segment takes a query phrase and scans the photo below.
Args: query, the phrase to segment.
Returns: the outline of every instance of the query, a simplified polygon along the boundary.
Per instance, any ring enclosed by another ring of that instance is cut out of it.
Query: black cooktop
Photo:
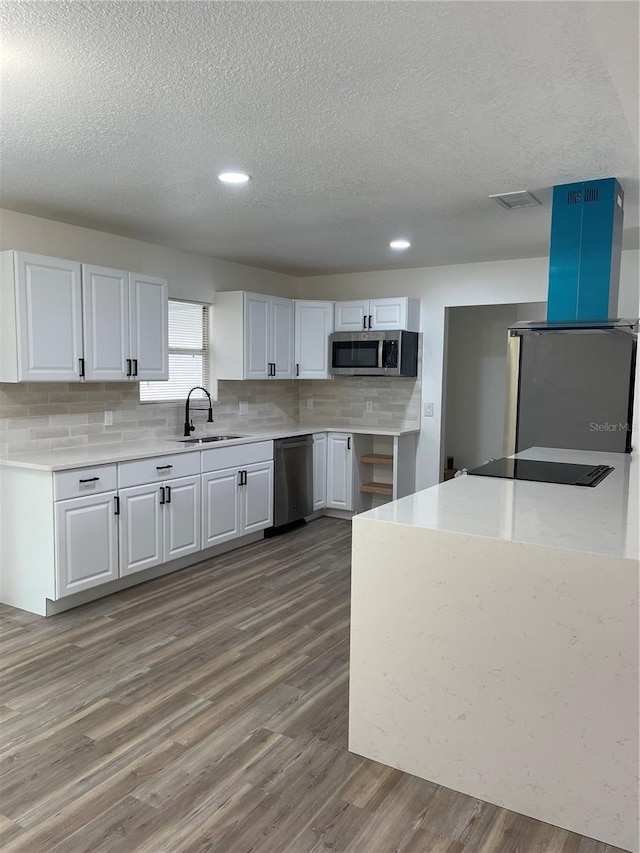
[[[596,487],[614,468],[603,465],[590,465],[521,459],[514,459],[504,457],[484,464],[468,472],[473,475],[552,483]]]

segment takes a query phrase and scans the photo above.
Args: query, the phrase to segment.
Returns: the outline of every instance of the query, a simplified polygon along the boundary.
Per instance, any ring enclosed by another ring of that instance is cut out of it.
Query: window
[[[170,299],[168,309],[169,380],[140,382],[140,399],[144,402],[173,401],[183,401],[191,388],[197,385],[208,387],[209,373],[208,328],[208,306],[198,303],[175,300]],[[204,398],[203,392],[194,392],[191,399]]]

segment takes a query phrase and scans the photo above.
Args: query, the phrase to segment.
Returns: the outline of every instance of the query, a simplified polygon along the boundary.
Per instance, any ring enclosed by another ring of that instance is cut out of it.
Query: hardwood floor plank
[[[2,701],[0,708],[0,847],[10,853],[377,853],[622,853],[603,844],[493,806],[347,752],[348,696],[350,523],[325,517],[284,536],[262,541],[46,620],[0,605]]]

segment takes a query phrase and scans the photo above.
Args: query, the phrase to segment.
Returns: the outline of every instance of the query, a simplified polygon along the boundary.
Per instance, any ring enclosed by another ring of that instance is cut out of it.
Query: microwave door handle
[[[378,343],[378,366],[380,369],[384,368],[383,360],[384,342],[381,338]]]

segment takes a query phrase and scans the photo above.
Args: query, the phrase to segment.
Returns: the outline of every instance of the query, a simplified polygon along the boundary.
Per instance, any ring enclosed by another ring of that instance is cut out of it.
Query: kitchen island
[[[353,536],[349,748],[356,753],[486,801],[638,853],[638,545],[640,524],[638,458],[629,455],[533,448],[516,458],[611,465],[616,469],[595,488],[463,476],[354,517]]]

